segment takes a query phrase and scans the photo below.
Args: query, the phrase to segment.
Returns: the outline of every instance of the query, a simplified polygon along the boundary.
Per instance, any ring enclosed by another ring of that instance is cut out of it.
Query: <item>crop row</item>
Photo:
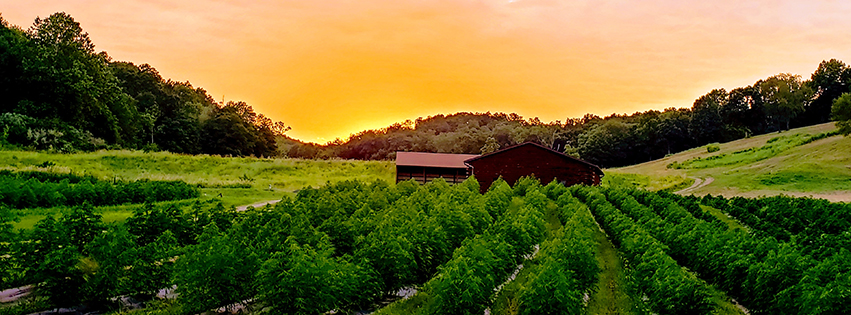
[[[841,248],[851,249],[851,205],[840,203],[831,203],[823,199],[803,198],[796,198],[785,196],[778,196],[754,199],[750,198],[736,197],[729,199],[719,196],[705,196],[702,202],[718,209],[744,223],[761,233],[766,233],[782,241],[791,241],[794,235],[794,243],[808,254],[821,259],[837,254]]]
[[[593,239],[593,232],[597,227],[593,217],[586,206],[566,192],[561,192],[559,196],[548,196],[557,199],[562,226],[552,238],[542,243],[540,251],[536,257],[538,265],[531,273],[528,282],[519,296],[519,314],[582,314],[587,296],[596,290],[600,269],[593,250],[598,246]]]
[[[543,236],[540,202],[548,198],[537,191],[518,190],[530,194],[525,205],[515,198],[515,190],[503,182],[483,196],[473,180],[453,187],[439,181],[421,186],[410,182],[391,185],[384,183],[341,182],[316,189],[304,189],[293,199],[286,198],[274,206],[237,213],[218,205],[148,205],[140,208],[122,225],[105,225],[89,205],[72,208],[57,219],[49,218],[39,222],[33,230],[19,233],[4,233],[4,244],[14,244],[9,248],[2,248],[3,265],[0,271],[5,286],[40,282],[35,291],[57,308],[76,304],[107,305],[110,297],[126,294],[151,294],[162,288],[177,286],[179,313],[195,313],[252,299],[272,311],[282,313],[323,313],[331,310],[348,311],[368,308],[377,300],[404,287],[420,286],[432,279],[430,287],[438,287],[437,274],[453,275],[450,270],[474,270],[446,262],[462,260],[480,262],[477,255],[490,251],[496,270],[511,270]],[[454,295],[445,295],[447,303],[457,302]],[[441,303],[436,309],[452,308],[451,304]],[[492,286],[483,292],[494,292]]]
[[[676,198],[667,198],[659,194],[642,191],[619,191],[611,190],[606,192],[610,200],[617,204],[648,231],[669,246],[669,253],[685,266],[691,269],[737,298],[755,314],[833,314],[849,312],[848,298],[843,292],[850,290],[848,277],[842,276],[834,278],[828,275],[831,271],[843,274],[848,272],[849,263],[839,263],[843,257],[848,257],[848,251],[844,249],[826,259],[819,261],[797,249],[793,244],[781,242],[766,234],[754,234],[701,220],[696,218],[676,202]]]
[[[194,198],[199,195],[199,190],[181,181],[151,181],[145,180],[126,182],[90,181],[85,179],[73,184],[67,179],[63,179],[58,182],[53,182],[47,179],[42,181],[33,176],[27,179],[14,176],[6,176],[0,175],[0,204],[19,209],[41,207],[75,206],[87,203],[96,206],[176,200]]]
[[[654,312],[662,314],[710,314],[714,309],[710,292],[707,284],[680,266],[666,252],[668,248],[656,239],[635,221],[609,202],[604,195],[594,188],[584,187],[574,190],[580,198],[584,200],[596,217],[605,231],[609,234],[614,244],[618,247],[632,271],[633,278],[639,291],[646,295],[650,307]]]

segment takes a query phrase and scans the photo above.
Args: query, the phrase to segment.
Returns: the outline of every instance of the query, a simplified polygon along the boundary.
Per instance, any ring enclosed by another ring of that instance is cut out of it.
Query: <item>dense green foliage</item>
[[[851,93],[843,93],[839,98],[835,99],[831,111],[833,120],[837,121],[836,125],[838,126],[839,132],[847,136],[847,135],[851,134]]]
[[[613,239],[612,240],[625,256],[627,262],[630,266],[633,278],[639,290],[647,296],[650,307],[654,312],[662,314],[710,314],[714,309],[707,284],[680,266],[667,252],[670,248],[659,241],[637,222],[620,211],[635,206],[636,202],[631,200],[633,204],[614,206],[600,192],[589,189],[576,190],[580,198],[583,198],[600,221],[601,225]],[[613,192],[613,196],[624,197],[617,195],[621,192]]]
[[[831,203],[821,199],[801,198],[796,198],[785,196],[778,196],[755,199],[736,197],[727,200],[721,196],[713,197],[708,195],[702,198],[702,203],[715,207],[739,220],[757,233],[764,233],[783,241],[791,241],[793,236],[797,245],[808,254],[820,259],[836,254],[842,248],[851,249],[851,205],[839,203]]]
[[[289,128],[256,112],[244,102],[217,103],[207,92],[188,83],[163,79],[154,68],[147,64],[138,66],[127,62],[115,62],[104,52],[97,53],[88,35],[70,15],[60,12],[43,19],[37,18],[32,26],[26,30],[10,25],[0,17],[0,142],[37,149],[65,152],[117,147],[189,153],[203,153],[245,156],[277,156],[276,137],[282,135]]]
[[[519,314],[583,314],[584,304],[583,297],[597,290],[598,275],[600,270],[593,250],[597,245],[593,238],[593,229],[598,228],[588,208],[567,192],[562,191],[549,197],[558,200],[560,216],[563,226],[555,233],[555,237],[543,243],[536,259],[540,265],[531,273],[529,282],[520,293]]]
[[[120,224],[105,224],[89,203],[67,209],[59,218],[47,217],[30,230],[14,231],[7,223],[15,217],[2,207],[0,226],[3,288],[36,283],[36,295],[51,307],[82,305],[109,307],[119,295],[153,296],[159,290],[176,286],[177,299],[163,304],[171,313],[192,314],[222,307],[290,314],[350,313],[374,308],[377,302],[402,290],[418,289],[407,312],[419,314],[481,314],[525,263],[529,265],[516,296],[516,311],[521,314],[583,314],[588,296],[600,287],[595,235],[596,220],[616,245],[627,268],[626,287],[635,293],[635,308],[661,314],[711,314],[718,309],[709,282],[738,300],[754,314],[833,314],[849,312],[847,292],[851,286],[848,244],[851,210],[847,205],[806,198],[775,197],[758,199],[707,197],[699,198],[629,189],[569,188],[553,183],[542,187],[535,179],[525,177],[512,187],[499,180],[483,195],[473,178],[453,187],[440,180],[427,184],[348,181],[305,189],[275,205],[239,212],[215,202],[150,203],[136,209],[132,217]],[[708,204],[743,221],[749,229],[732,229],[705,209]],[[32,175],[46,181],[71,181],[63,176]],[[557,222],[548,231],[549,219]]]
[[[96,206],[165,201],[197,198],[200,192],[195,188],[181,181],[150,181],[146,180],[126,182],[115,182],[103,181],[88,177],[77,176],[72,174],[67,176],[41,172],[27,172],[15,173],[8,171],[0,171],[0,205],[21,209],[25,208],[74,206],[86,203]]]
[[[677,202],[681,197],[671,194],[634,191],[629,193],[644,206],[622,206],[635,220],[670,247],[671,256],[687,267],[699,273],[706,279],[739,300],[754,313],[765,314],[835,314],[848,312],[848,297],[832,292],[849,290],[848,277],[826,278],[822,273],[828,270],[847,272],[845,264],[836,264],[836,260],[847,255],[847,250],[842,243],[835,243],[819,249],[827,252],[824,256],[812,255],[806,250],[807,244],[795,241],[783,242],[765,233],[748,233],[740,229],[730,229],[720,221],[697,218],[681,205],[690,206],[695,202]],[[794,216],[808,213],[804,208],[793,207]],[[821,286],[817,294],[813,292],[817,286]],[[768,208],[771,213],[775,208]],[[845,231],[846,240],[849,235]]]
[[[482,234],[475,237],[455,251],[451,260],[442,266],[439,273],[425,285],[425,290],[433,300],[423,313],[430,314],[480,314],[489,306],[497,286],[507,280],[517,264],[534,251],[535,247],[544,237],[544,226],[542,208],[542,202],[546,197],[538,191],[534,191],[526,196],[526,206],[509,210],[493,225]]]

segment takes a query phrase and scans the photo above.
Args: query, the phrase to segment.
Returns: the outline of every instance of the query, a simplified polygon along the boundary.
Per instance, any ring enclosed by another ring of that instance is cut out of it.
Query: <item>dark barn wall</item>
[[[512,185],[522,176],[534,175],[545,185],[554,180],[562,182],[567,186],[576,184],[599,185],[600,177],[591,166],[546,149],[532,145],[524,145],[467,162],[473,167],[473,174],[480,183],[481,190],[483,194],[500,175],[507,182]]]
[[[466,169],[444,168],[413,166],[396,166],[396,183],[410,179],[414,179],[420,183],[424,184],[442,176],[446,182],[450,184],[456,184],[464,181],[468,176],[469,171]]]

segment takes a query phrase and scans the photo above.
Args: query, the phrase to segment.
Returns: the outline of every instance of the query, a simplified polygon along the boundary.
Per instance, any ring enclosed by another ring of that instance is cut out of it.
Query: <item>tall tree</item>
[[[68,13],[60,12],[43,19],[37,18],[27,32],[33,43],[23,65],[30,88],[23,102],[18,102],[17,112],[41,118],[52,118],[61,120],[80,130],[87,130],[109,142],[120,143],[121,139],[119,125],[114,111],[126,111],[125,99],[120,96],[121,91],[115,78],[106,66],[110,58],[104,53],[96,54],[92,42],[76,21]]]
[[[842,61],[835,59],[820,62],[817,69],[812,75],[808,84],[814,93],[812,102],[809,103],[799,120],[799,125],[808,125],[822,123],[829,121],[833,101],[841,95],[849,90],[849,84],[851,84],[851,68]]]
[[[747,87],[743,88],[737,88],[730,91],[727,96],[727,101],[721,108],[721,113],[723,124],[722,137],[724,141],[729,141],[752,135],[753,131],[748,125],[748,112],[753,106],[754,100],[752,87]]]
[[[727,92],[723,89],[715,89],[697,99],[692,108],[692,119],[689,127],[690,133],[697,141],[696,145],[701,145],[712,142],[720,141],[723,124],[721,113],[722,106],[727,103]]]
[[[844,93],[837,99],[833,102],[832,113],[832,119],[836,121],[836,125],[841,133],[847,136],[847,135],[851,134],[851,93]]]
[[[765,103],[765,111],[773,121],[789,130],[791,120],[804,110],[806,104],[808,104],[813,94],[812,89],[804,83],[799,75],[794,75],[786,73],[782,73],[768,78],[759,85],[759,91]]]

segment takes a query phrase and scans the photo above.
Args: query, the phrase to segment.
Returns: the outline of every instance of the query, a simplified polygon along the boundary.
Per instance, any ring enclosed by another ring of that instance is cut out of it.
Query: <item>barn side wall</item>
[[[456,184],[464,181],[469,175],[469,171],[465,168],[441,168],[414,166],[396,166],[396,183],[397,183],[411,179],[415,180],[422,184],[429,182],[441,177],[449,184]]]
[[[576,184],[599,185],[600,181],[599,175],[589,166],[580,162],[571,160],[547,150],[534,146],[523,146],[469,162],[473,167],[473,174],[477,179],[483,193],[487,190],[496,179],[501,175],[505,181],[512,185],[521,177],[533,174],[545,185],[554,180],[561,182],[568,186]]]

